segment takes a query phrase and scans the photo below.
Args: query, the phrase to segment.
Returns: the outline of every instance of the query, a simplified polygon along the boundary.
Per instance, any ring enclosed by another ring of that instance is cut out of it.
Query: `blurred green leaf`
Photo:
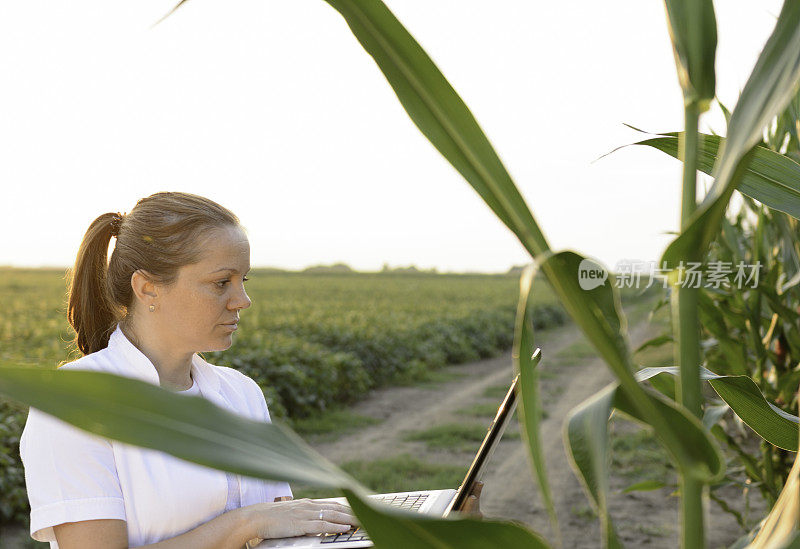
[[[250,420],[219,407],[204,398],[177,394],[146,382],[104,372],[73,370],[63,367],[55,371],[28,367],[0,367],[0,393],[8,396],[91,433],[130,444],[162,451],[185,460],[221,470],[258,478],[287,481],[344,490],[371,536],[381,541],[379,547],[486,547],[479,545],[467,545],[465,540],[507,540],[511,543],[525,542],[525,547],[547,547],[541,538],[521,526],[501,522],[443,519],[421,516],[409,516],[394,510],[366,505],[363,500],[368,491],[353,478],[318,454],[292,431],[283,425]],[[390,537],[399,541],[385,543]]]
[[[709,430],[713,428],[730,409],[729,404],[712,405],[708,404],[704,409],[703,422],[704,426]]]
[[[176,457],[210,467],[253,477],[304,483],[309,485],[336,488],[345,486],[366,491],[356,481],[320,455],[289,429],[280,424],[254,421],[220,408],[204,398],[177,394],[146,382],[104,372],[84,371],[65,366],[55,370],[33,368],[0,367],[0,392],[8,396],[87,431],[133,445],[160,450]]]
[[[637,347],[633,352],[635,354],[641,351],[650,347],[659,347],[668,343],[674,342],[674,339],[671,334],[661,334],[650,339],[646,341]]]
[[[550,547],[541,537],[516,524],[484,521],[468,518],[453,520],[436,519],[419,513],[404,512],[398,509],[370,502],[360,497],[353,491],[345,490],[349,503],[370,535],[377,548],[386,549],[402,549],[415,548],[424,549],[483,549],[489,547],[544,549]]]
[[[652,480],[646,480],[631,485],[622,490],[622,493],[629,493],[637,491],[650,491],[660,489],[667,485],[662,481]]]

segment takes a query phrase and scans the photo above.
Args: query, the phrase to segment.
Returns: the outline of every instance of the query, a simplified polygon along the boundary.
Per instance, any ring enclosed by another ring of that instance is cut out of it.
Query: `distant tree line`
[[[318,274],[337,274],[360,273],[365,271],[358,271],[354,269],[347,264],[342,262],[339,262],[328,265],[316,265],[307,267],[298,271],[294,271],[275,267],[256,267],[255,269],[261,272],[274,273],[287,273],[294,272]],[[407,274],[411,275],[420,274],[432,275],[439,274],[447,274],[484,275],[488,273],[474,271],[455,273],[442,273],[435,267],[428,269],[422,269],[414,265],[391,267],[388,263],[384,263],[378,274]],[[509,270],[501,274],[509,276],[519,276],[526,265],[512,266]]]

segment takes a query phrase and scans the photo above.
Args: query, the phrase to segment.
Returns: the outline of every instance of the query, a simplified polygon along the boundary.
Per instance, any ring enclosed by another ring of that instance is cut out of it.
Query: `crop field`
[[[374,387],[417,380],[443,366],[494,356],[511,347],[519,284],[517,276],[486,275],[282,273],[253,269],[246,284],[253,305],[241,313],[241,321],[230,350],[203,354],[210,363],[235,367],[257,381],[264,391],[273,417],[304,418],[336,405],[356,401]],[[66,319],[67,280],[64,270],[0,269],[0,364],[50,368],[81,355],[69,346],[74,334]],[[4,486],[0,500],[0,521],[26,522],[28,514],[23,472],[18,455],[18,440],[27,412],[25,407],[0,399],[0,486]],[[540,283],[533,301],[535,325],[542,327],[562,324],[567,318],[545,283]]]
[[[241,314],[240,328],[230,350],[203,354],[211,363],[236,367],[261,383],[275,416],[304,416],[333,402],[352,400],[370,388],[395,380],[421,375],[433,368],[492,356],[511,346],[518,285],[516,276],[464,275],[315,274],[281,273],[253,270],[246,285],[253,305]],[[66,276],[63,270],[1,269],[0,274],[0,306],[4,312],[0,321],[0,363],[52,368],[81,356],[69,343],[74,334],[66,319]],[[544,283],[534,300],[535,321],[540,327],[561,324],[566,317]]]

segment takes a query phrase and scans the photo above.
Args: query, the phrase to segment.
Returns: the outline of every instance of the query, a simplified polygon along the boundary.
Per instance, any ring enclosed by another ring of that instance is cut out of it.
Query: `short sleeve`
[[[20,440],[20,454],[24,468],[26,487],[31,509],[30,533],[35,540],[43,542],[55,542],[53,526],[68,522],[98,519],[127,519],[112,447],[109,440],[82,430],[31,406]]]

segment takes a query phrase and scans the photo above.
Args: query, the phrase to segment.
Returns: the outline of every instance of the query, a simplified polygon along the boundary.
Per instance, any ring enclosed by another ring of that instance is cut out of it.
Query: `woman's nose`
[[[251,301],[245,290],[244,286],[242,286],[241,291],[237,293],[237,294],[230,305],[232,309],[245,309],[251,306]]]

